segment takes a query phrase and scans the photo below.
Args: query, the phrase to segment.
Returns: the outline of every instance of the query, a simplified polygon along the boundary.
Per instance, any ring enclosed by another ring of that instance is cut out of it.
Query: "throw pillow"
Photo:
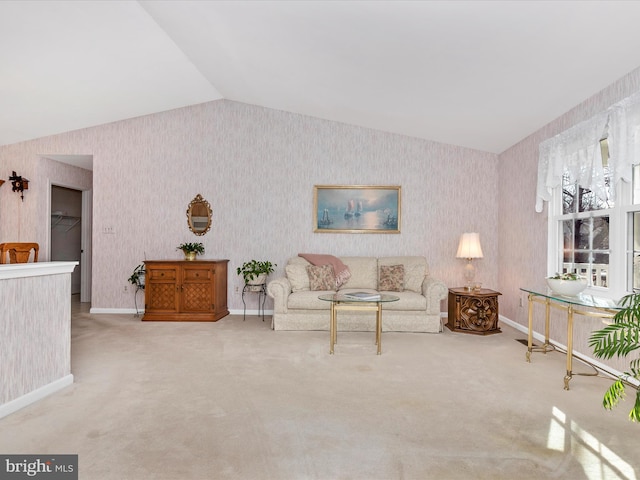
[[[327,265],[316,266],[310,265],[306,267],[309,279],[310,289],[311,291],[327,290],[334,291],[336,285],[333,267],[327,264]]]
[[[292,288],[292,292],[305,291],[309,291],[310,289],[309,277],[306,268],[307,265],[293,264],[288,264],[285,268],[286,275],[290,282]]]
[[[404,265],[392,265],[384,266],[384,265],[380,267],[379,274],[379,284],[378,289],[381,291],[393,291],[402,292],[404,289]]]

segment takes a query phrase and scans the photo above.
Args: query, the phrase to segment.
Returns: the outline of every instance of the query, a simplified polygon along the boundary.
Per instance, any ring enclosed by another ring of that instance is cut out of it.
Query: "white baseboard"
[[[230,310],[230,315],[238,315],[242,316],[245,313],[243,309],[234,309]],[[259,313],[258,310],[246,310],[246,315],[249,316],[258,316]],[[273,310],[265,310],[264,313],[265,317],[268,316],[272,316],[273,314]],[[260,316],[262,316],[262,311],[260,311]]]
[[[74,377],[71,373],[57,380],[15,399],[4,404],[0,405],[0,418],[7,416],[19,410],[48,396],[53,394],[66,387],[73,384]]]
[[[97,308],[91,307],[89,313],[92,314],[134,314],[138,313],[140,314],[145,313],[143,309],[138,311],[134,308]]]
[[[90,314],[143,314],[145,310],[136,310],[132,308],[90,308]],[[231,315],[243,315],[244,311],[243,309],[231,309],[230,312]],[[256,316],[258,315],[258,310],[247,310],[246,313],[247,316],[251,315]],[[273,315],[273,310],[265,310],[265,316],[269,316]]]

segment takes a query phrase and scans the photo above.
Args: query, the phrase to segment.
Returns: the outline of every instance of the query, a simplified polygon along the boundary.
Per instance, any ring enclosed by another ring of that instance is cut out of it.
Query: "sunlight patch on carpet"
[[[638,480],[633,467],[600,441],[596,437],[580,427],[576,422],[568,419],[566,414],[554,406],[550,423],[547,444],[548,449],[569,453],[581,464],[586,476],[590,480],[618,479],[623,480]]]

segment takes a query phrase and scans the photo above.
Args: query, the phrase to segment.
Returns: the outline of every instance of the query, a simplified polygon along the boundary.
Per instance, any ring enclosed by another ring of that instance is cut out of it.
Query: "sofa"
[[[267,293],[274,301],[272,324],[273,330],[329,330],[331,302],[320,300],[319,295],[330,293],[345,293],[358,291],[387,293],[399,296],[399,301],[383,303],[382,324],[383,331],[441,333],[443,328],[440,311],[441,301],[446,298],[448,291],[444,283],[430,276],[426,258],[421,256],[373,257],[336,257],[349,269],[350,277],[340,286],[333,285],[328,288],[318,290],[309,277],[311,263],[300,256],[289,258],[285,268],[285,276],[274,279],[267,284]],[[375,315],[369,312],[343,311],[338,314],[338,329],[346,331],[375,331]],[[393,275],[389,281],[389,271]]]

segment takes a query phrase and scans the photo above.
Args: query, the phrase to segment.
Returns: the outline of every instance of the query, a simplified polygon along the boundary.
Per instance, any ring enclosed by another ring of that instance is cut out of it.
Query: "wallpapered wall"
[[[477,279],[488,287],[496,287],[498,279],[498,157],[493,154],[222,100],[40,139],[0,148],[0,165],[2,172],[23,164],[26,178],[35,177],[26,198],[21,223],[20,240],[46,238],[46,229],[41,228],[42,183],[46,183],[41,154],[93,154],[93,274],[92,309],[129,309],[135,306],[131,292],[125,293],[126,280],[135,266],[145,259],[179,259],[182,255],[175,247],[183,241],[203,241],[206,250],[205,258],[229,258],[229,305],[232,310],[242,309],[241,297],[234,290],[243,283],[234,268],[249,259],[269,259],[279,265],[273,276],[282,275],[287,259],[303,251],[344,255],[426,255],[433,275],[452,286],[461,285],[463,261],[455,258],[459,235],[466,231],[479,231],[485,256],[479,261]],[[401,185],[402,219],[401,234],[313,234],[313,186],[318,184]],[[187,228],[185,211],[190,200],[200,192],[213,208],[213,229],[203,237],[195,237]],[[16,221],[16,212],[4,207],[16,203],[6,186],[0,192],[0,239],[5,239]],[[109,226],[114,234],[102,233]]]
[[[606,109],[611,105],[640,90],[640,70],[639,68],[603,90],[501,154],[499,160],[500,191],[498,205],[500,223],[499,242],[499,287],[503,295],[500,299],[501,314],[523,325],[527,325],[527,298],[519,291],[519,287],[540,285],[547,274],[547,235],[548,209],[546,204],[543,213],[536,213],[534,209],[535,203],[538,157],[538,147],[541,142]],[[600,320],[577,316],[574,325],[574,349],[590,357],[592,350],[586,345],[591,330],[603,327]],[[554,309],[550,328],[552,337],[566,345],[566,314]],[[544,307],[537,305],[536,309],[534,329],[540,332],[544,331]],[[607,363],[619,370],[626,368],[629,363],[612,360]]]
[[[51,139],[40,140],[0,147],[0,178],[6,181],[0,189],[0,242],[27,242],[34,241],[40,244],[39,261],[50,261],[49,255],[51,200],[51,184],[82,190],[90,190],[92,186],[92,172],[45,158],[40,147]],[[29,189],[24,191],[24,200],[21,200],[20,195],[12,191],[8,178],[12,171],[29,180]]]
[[[247,259],[268,259],[279,264],[274,276],[282,274],[287,258],[303,251],[344,255],[426,255],[433,275],[451,286],[461,285],[463,261],[454,258],[460,233],[467,231],[480,231],[485,258],[477,262],[479,280],[484,286],[501,290],[500,314],[525,326],[526,322],[526,299],[518,287],[539,284],[546,275],[547,212],[534,213],[539,143],[640,90],[640,68],[498,155],[223,100],[62,134],[0,148],[0,174],[5,180],[13,169],[32,181],[23,204],[7,183],[0,191],[0,240],[40,241],[48,252],[46,210],[48,182],[87,189],[94,188],[92,308],[104,309],[132,309],[134,304],[131,292],[123,292],[131,270],[144,259],[182,258],[175,248],[181,242],[202,240],[206,247],[206,258],[229,258],[229,308],[240,310],[243,303],[234,288],[242,284],[234,269]],[[402,189],[402,234],[313,234],[313,188],[315,184],[401,185]],[[187,230],[185,212],[188,202],[199,192],[213,207],[213,228],[205,237],[196,237]],[[94,174],[42,158],[46,154],[94,154]],[[597,320],[580,319],[576,328],[576,350],[589,354],[586,344],[589,331],[600,326]],[[554,314],[551,337],[566,344],[564,315]],[[537,315],[536,330],[542,331],[541,314]],[[610,362],[620,370],[626,365]],[[102,233],[108,226],[114,234]]]

